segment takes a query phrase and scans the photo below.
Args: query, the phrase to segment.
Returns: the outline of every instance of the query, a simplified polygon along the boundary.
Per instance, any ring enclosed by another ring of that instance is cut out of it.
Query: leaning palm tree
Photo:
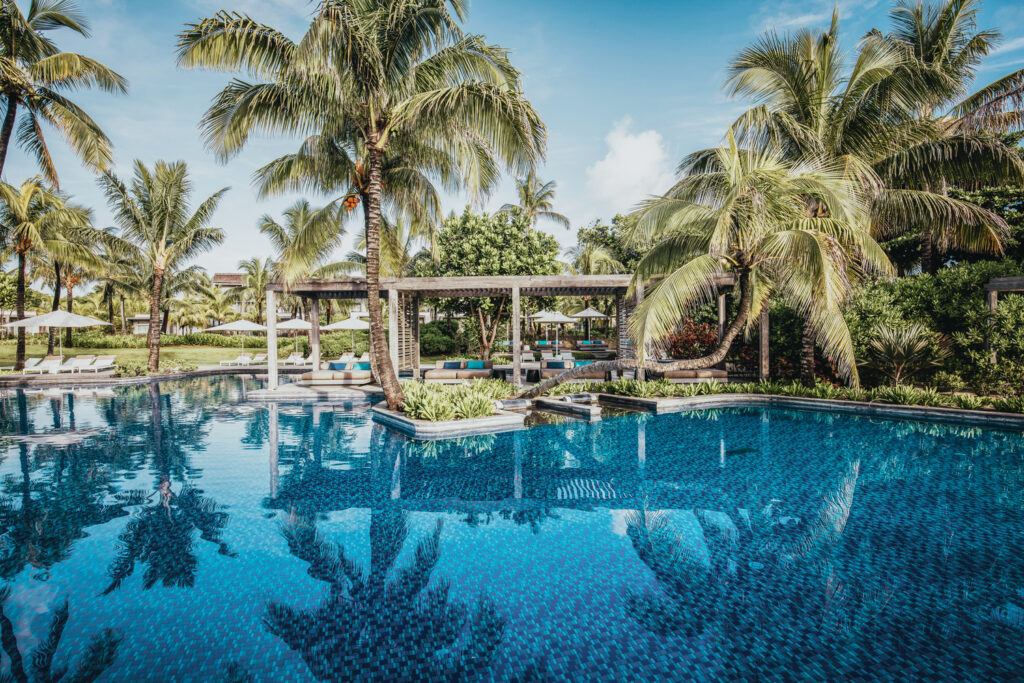
[[[857,178],[871,196],[872,228],[876,236],[883,237],[914,231],[922,235],[939,236],[943,244],[965,251],[999,252],[1007,224],[992,212],[946,196],[936,179],[963,180],[991,175],[1024,177],[1024,164],[992,134],[959,133],[928,113],[949,92],[946,80],[937,88],[930,71],[914,61],[907,47],[875,33],[864,39],[851,66],[846,68],[840,47],[838,14],[825,32],[803,31],[788,36],[766,35],[744,50],[730,63],[727,92],[750,99],[755,104],[733,124],[741,144],[763,149],[769,146],[781,149],[792,162],[811,153],[842,163],[851,177]],[[805,322],[801,374],[805,382],[813,381],[814,330]],[[716,153],[712,149],[689,156],[682,168],[698,168]],[[808,214],[815,215],[821,208],[809,201]]]
[[[69,232],[88,224],[90,217],[86,210],[67,204],[63,197],[47,189],[39,179],[30,179],[17,188],[0,181],[0,229],[5,232],[3,242],[8,255],[13,253],[17,259],[16,306],[18,319],[24,319],[25,312],[26,277],[30,254],[45,251],[53,260],[63,262],[86,262],[94,259],[84,245],[73,239],[68,239]],[[25,328],[18,328],[15,369],[23,369],[25,358]]]
[[[861,272],[889,274],[893,266],[871,235],[866,195],[840,163],[809,157],[796,164],[785,161],[782,151],[741,149],[730,132],[727,145],[703,163],[703,171],[685,174],[665,196],[646,201],[638,211],[639,219],[629,238],[635,243],[653,245],[637,266],[632,288],[653,282],[630,322],[639,358],[600,362],[569,371],[536,386],[525,395],[535,396],[587,370],[622,370],[640,367],[663,370],[708,368],[720,363],[741,331],[754,325],[771,297],[787,302],[812,321],[819,343],[853,385],[858,381],[853,344],[841,310],[853,279]],[[714,300],[718,275],[734,273],[739,299],[738,311],[714,350],[702,358],[659,364],[646,359],[646,348],[664,340],[694,308]],[[807,216],[806,205],[809,198],[823,208],[822,215]]]
[[[522,95],[520,77],[504,49],[462,32],[459,23],[466,11],[465,0],[323,0],[303,40],[294,42],[278,31],[238,14],[223,13],[189,26],[179,39],[179,61],[183,66],[249,72],[262,82],[233,81],[216,97],[203,122],[207,143],[226,159],[243,148],[252,132],[316,132],[361,151],[366,174],[363,209],[366,228],[366,272],[373,359],[390,407],[399,407],[404,398],[386,347],[379,289],[380,247],[384,165],[390,150],[412,140],[430,140],[433,146],[459,154],[464,168],[481,168],[480,156],[497,160],[515,172],[526,174],[543,152],[546,132],[536,112]]]
[[[522,211],[530,227],[534,227],[541,218],[552,221],[567,229],[571,227],[570,220],[564,215],[553,211],[556,186],[555,181],[542,182],[532,169],[527,175],[516,182],[516,188],[518,196],[518,204],[506,204],[501,207],[502,212],[518,206]]]
[[[45,121],[59,131],[76,155],[90,168],[104,170],[111,161],[110,142],[98,125],[85,112],[62,93],[83,88],[98,88],[106,92],[125,93],[128,83],[123,77],[94,59],[75,53],[61,52],[47,35],[50,31],[65,28],[87,37],[88,25],[74,0],[32,0],[27,13],[22,12],[14,0],[3,0],[0,5],[0,89],[6,106],[0,130],[0,174],[2,174],[8,149],[21,111],[16,141],[25,151],[34,157],[48,182],[57,187],[58,177],[41,124]]]
[[[157,162],[151,171],[140,161],[135,161],[131,187],[109,172],[100,177],[100,181],[125,243],[134,245],[137,258],[143,263],[149,281],[149,327],[147,337],[149,372],[155,372],[159,367],[159,352],[162,305],[166,291],[164,279],[168,271],[182,270],[189,260],[223,242],[224,234],[221,229],[208,225],[227,187],[204,199],[193,212],[189,204],[192,187],[184,162]]]

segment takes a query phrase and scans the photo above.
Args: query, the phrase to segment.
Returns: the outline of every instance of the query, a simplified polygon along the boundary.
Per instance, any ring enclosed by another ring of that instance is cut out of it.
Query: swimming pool
[[[117,389],[113,398],[64,394],[9,397],[0,402],[3,459],[0,474],[3,669],[16,674],[47,663],[45,640],[57,642],[51,666],[103,673],[104,680],[601,679],[809,679],[1006,678],[1020,675],[1024,660],[1024,437],[1003,431],[770,409],[732,409],[660,416],[626,415],[591,424],[569,421],[519,432],[418,444],[372,424],[365,408],[326,405],[270,407],[243,402],[254,380],[223,377]]]

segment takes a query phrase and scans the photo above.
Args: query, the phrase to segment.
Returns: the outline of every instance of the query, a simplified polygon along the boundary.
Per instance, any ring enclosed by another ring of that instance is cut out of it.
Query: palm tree
[[[19,320],[25,317],[26,272],[30,254],[42,251],[50,254],[54,260],[63,262],[88,261],[92,258],[84,246],[72,239],[67,239],[67,231],[88,223],[90,217],[87,211],[69,204],[59,195],[45,188],[39,178],[23,182],[19,189],[0,181],[0,225],[5,233],[3,242],[9,253],[13,252],[17,258],[16,309]],[[23,369],[25,358],[25,328],[18,328],[15,369]]]
[[[307,200],[301,198],[283,212],[283,224],[267,214],[260,219],[259,229],[261,233],[267,235],[275,252],[273,263],[274,274],[289,284],[302,279],[314,277],[328,277],[333,274],[347,272],[348,266],[330,261],[333,252],[341,246],[344,231],[341,225],[344,217],[336,202],[320,208],[313,208]]]
[[[128,83],[123,77],[94,59],[75,53],[61,52],[46,34],[50,31],[65,28],[87,37],[88,25],[74,0],[32,0],[27,14],[23,13],[14,0],[3,0],[0,4],[0,59],[4,65],[0,72],[0,87],[6,106],[0,130],[0,174],[2,174],[20,108],[22,112],[16,141],[29,154],[34,156],[47,182],[58,186],[58,176],[43,132],[42,123],[47,122],[61,133],[76,155],[90,168],[104,170],[111,161],[110,142],[98,125],[80,108],[60,93],[83,88],[98,88],[107,92],[126,93]]]
[[[238,267],[242,272],[242,285],[234,291],[234,296],[245,304],[252,306],[255,310],[255,322],[263,325],[263,312],[266,301],[266,292],[273,264],[271,258],[260,259],[255,257],[238,262]]]
[[[313,131],[363,152],[362,159],[366,172],[363,206],[366,231],[366,271],[373,360],[390,407],[399,408],[404,398],[386,347],[379,289],[383,170],[390,149],[428,138],[444,150],[458,150],[463,169],[480,169],[482,158],[496,158],[513,171],[526,173],[543,153],[545,131],[539,117],[522,95],[519,72],[512,66],[506,50],[486,43],[481,37],[463,34],[458,22],[465,16],[465,0],[324,0],[306,34],[298,44],[273,29],[236,14],[221,13],[189,27],[179,38],[179,63],[185,66],[252,72],[265,83],[231,82],[216,98],[203,120],[207,143],[225,158],[237,153],[257,130],[280,132]]]
[[[380,273],[386,277],[404,277],[412,273],[416,261],[421,258],[430,258],[436,250],[436,240],[428,244],[427,250],[415,251],[420,235],[408,222],[401,220],[394,222],[385,219],[381,226],[380,253]],[[349,252],[346,256],[346,262],[351,270],[365,272],[366,258],[361,250],[365,250],[365,235],[357,244],[357,250]]]
[[[127,283],[130,282],[132,265],[131,251],[125,249],[111,229],[101,232],[96,251],[101,266],[94,272],[94,278],[100,284],[101,300],[106,308],[107,319],[110,324],[105,331],[111,335],[116,333],[116,327],[114,306],[115,298],[120,298],[122,319],[121,324],[123,334],[127,333],[124,312],[125,296],[131,293]]]
[[[149,293],[148,368],[151,373],[158,370],[161,321],[160,314],[166,291],[164,279],[168,271],[183,269],[185,263],[223,241],[225,233],[219,228],[209,226],[217,205],[228,188],[221,189],[200,203],[193,213],[190,209],[189,200],[192,190],[185,163],[157,161],[151,171],[138,159],[134,165],[133,181],[130,188],[111,173],[106,173],[99,179],[125,242],[134,245],[137,257],[145,265],[147,277],[151,279]]]
[[[889,236],[912,230],[939,236],[946,245],[967,251],[998,252],[1007,227],[1001,218],[977,206],[947,197],[934,178],[965,179],[998,170],[1004,179],[1007,171],[1024,178],[1024,165],[1001,141],[987,134],[955,134],[953,128],[921,111],[934,106],[938,96],[948,92],[946,82],[939,90],[908,55],[908,48],[874,33],[864,40],[851,67],[845,71],[839,43],[839,25],[836,13],[827,32],[802,31],[791,36],[766,35],[738,55],[729,66],[728,92],[750,98],[756,105],[741,116],[734,126],[740,143],[762,149],[774,145],[794,161],[807,154],[820,155],[843,164],[850,176],[857,178],[872,198],[872,228],[876,236]],[[813,382],[814,329],[805,321],[801,373],[805,382]],[[682,168],[698,168],[715,153],[710,150],[690,155]],[[815,215],[820,207],[808,202],[808,215]]]
[[[504,204],[500,210],[507,211],[514,207],[519,207],[526,218],[530,227],[534,227],[539,219],[546,219],[554,222],[567,229],[571,228],[570,220],[564,215],[553,211],[555,193],[557,185],[554,181],[542,182],[532,169],[526,176],[516,181],[516,188],[518,196],[518,204]]]
[[[702,172],[690,171],[664,196],[646,201],[638,211],[639,221],[629,237],[634,243],[653,245],[637,266],[632,287],[642,287],[649,281],[654,281],[630,322],[640,358],[596,363],[586,367],[605,370],[660,367],[645,358],[647,346],[664,340],[694,307],[714,300],[718,275],[733,272],[739,297],[738,311],[715,350],[703,358],[660,364],[661,369],[694,369],[712,367],[723,360],[739,332],[757,322],[761,310],[773,296],[788,302],[814,324],[818,341],[854,385],[858,380],[852,341],[841,310],[857,272],[890,273],[892,268],[882,249],[871,236],[866,196],[840,163],[809,157],[796,164],[787,162],[780,151],[740,149],[730,131],[727,146],[716,151],[714,158],[705,158]],[[526,395],[538,395],[584,371],[583,367],[534,386]],[[808,197],[825,210],[822,216],[807,216]]]

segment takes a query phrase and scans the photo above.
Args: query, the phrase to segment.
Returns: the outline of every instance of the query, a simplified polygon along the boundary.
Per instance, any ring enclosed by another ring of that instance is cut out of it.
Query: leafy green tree
[[[17,259],[16,310],[19,319],[25,318],[26,276],[30,256],[43,251],[57,261],[69,262],[76,261],[85,262],[91,258],[87,248],[68,235],[88,223],[90,216],[85,210],[67,204],[64,198],[48,189],[37,179],[25,181],[19,188],[0,182],[0,224],[7,253],[13,252]],[[25,360],[25,328],[18,328],[15,369],[23,368]]]
[[[446,277],[465,276],[552,275],[562,271],[558,261],[559,247],[555,238],[546,233],[529,229],[529,219],[518,207],[494,214],[477,214],[467,208],[462,215],[445,219],[439,235],[439,259],[437,263],[422,260],[417,275]],[[478,327],[481,358],[489,358],[500,324],[510,314],[508,297],[463,298],[443,299],[440,305],[442,309],[469,316]]]
[[[243,148],[252,132],[317,133],[359,155],[366,170],[363,204],[366,239],[366,271],[373,360],[390,408],[398,408],[404,398],[386,347],[379,289],[383,172],[390,150],[427,139],[459,159],[464,178],[478,174],[481,168],[494,168],[497,160],[514,172],[527,173],[543,153],[546,133],[539,117],[522,94],[519,72],[512,65],[505,49],[487,43],[479,36],[464,34],[459,24],[466,12],[465,0],[324,0],[302,41],[295,43],[280,32],[241,15],[224,12],[187,27],[179,40],[179,61],[183,66],[249,72],[264,82],[232,81],[215,99],[203,122],[208,144],[226,159]]]
[[[557,186],[554,181],[541,181],[532,169],[526,176],[516,181],[516,188],[518,196],[518,204],[506,204],[501,207],[501,211],[507,211],[514,207],[518,207],[527,219],[529,228],[535,227],[538,221],[542,219],[551,221],[567,229],[571,227],[568,217],[554,211],[554,198]]]
[[[0,88],[5,106],[0,132],[0,174],[2,174],[11,140],[21,111],[16,142],[29,154],[35,157],[44,176],[51,185],[58,186],[58,176],[41,125],[44,121],[61,133],[75,154],[90,168],[104,170],[111,161],[110,141],[98,125],[79,107],[62,94],[84,88],[97,88],[107,92],[125,93],[128,83],[123,77],[94,59],[75,53],[61,52],[47,34],[54,30],[65,28],[87,37],[88,25],[74,0],[32,0],[26,15],[13,0],[3,0],[0,4]]]
[[[631,214],[627,215],[618,214],[612,218],[611,225],[606,225],[598,221],[587,227],[578,229],[577,243],[581,247],[592,246],[604,248],[615,260],[623,265],[625,272],[632,272],[644,254],[636,246],[627,244],[625,233],[629,233],[635,228],[637,217]]]
[[[184,270],[185,263],[224,241],[222,229],[208,225],[222,197],[228,188],[223,188],[201,202],[193,212],[189,203],[193,188],[184,162],[156,162],[152,170],[137,160],[134,165],[133,179],[130,187],[110,172],[99,178],[116,222],[121,229],[123,244],[134,246],[133,253],[144,270],[140,273],[149,280],[148,371],[155,372],[159,367],[161,313],[167,292],[165,278],[171,273]]]

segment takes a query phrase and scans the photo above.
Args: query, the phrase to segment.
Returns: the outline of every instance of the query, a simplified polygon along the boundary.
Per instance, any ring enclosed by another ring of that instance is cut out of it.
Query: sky
[[[576,229],[625,211],[646,196],[666,190],[680,159],[691,151],[715,145],[746,104],[725,96],[722,86],[727,60],[767,30],[785,32],[828,25],[834,3],[821,0],[736,0],[655,2],[648,0],[472,0],[464,28],[510,50],[514,64],[523,72],[525,93],[545,122],[548,132],[547,155],[537,174],[557,183],[556,209],[571,218],[572,230],[541,224],[566,248],[576,243]],[[316,5],[306,0],[79,0],[93,31],[87,40],[64,30],[50,34],[62,49],[95,57],[127,78],[130,84],[127,96],[79,92],[73,98],[99,123],[114,143],[115,173],[127,179],[134,161],[185,160],[192,174],[196,202],[224,187],[230,187],[213,221],[226,232],[225,243],[196,261],[212,273],[235,270],[239,260],[272,255],[271,246],[256,227],[264,214],[279,216],[299,195],[259,199],[252,187],[252,171],[279,155],[297,150],[298,139],[256,138],[236,157],[224,164],[205,148],[197,125],[215,93],[230,80],[227,74],[179,69],[175,57],[176,37],[185,25],[224,9],[243,13],[299,39]],[[1014,0],[987,0],[978,25],[1001,30],[1004,39],[977,75],[985,84],[1024,65],[1024,4]],[[107,227],[112,222],[94,174],[81,166],[52,130],[48,135],[63,190],[94,211],[94,225]],[[852,49],[868,29],[888,27],[889,2],[882,0],[846,0],[838,4],[844,49]],[[33,163],[20,153],[11,152],[3,180],[16,184],[37,173]],[[507,178],[483,208],[491,211],[515,199],[513,182]],[[352,247],[362,221],[354,211],[342,253]],[[463,210],[467,197],[444,195],[444,212]],[[308,196],[316,206],[334,198]]]

